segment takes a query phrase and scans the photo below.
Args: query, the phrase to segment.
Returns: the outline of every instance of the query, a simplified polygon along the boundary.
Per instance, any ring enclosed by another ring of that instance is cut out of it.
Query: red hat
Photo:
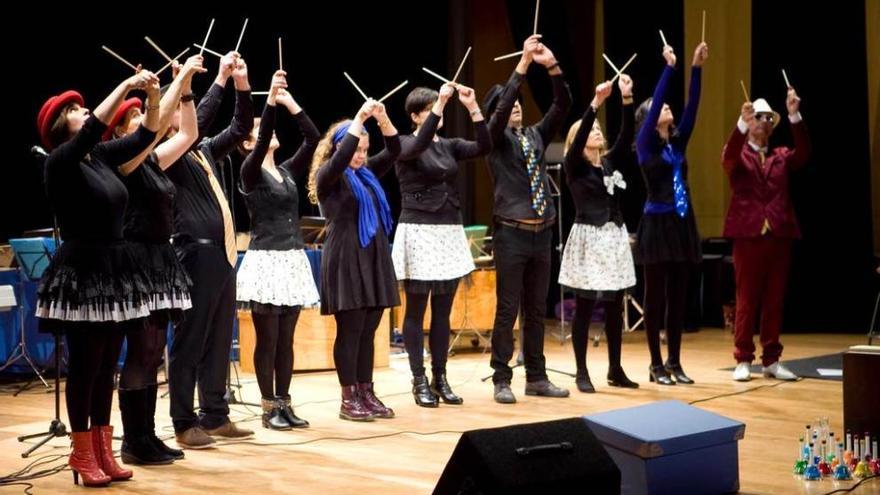
[[[105,141],[110,140],[113,136],[114,129],[124,120],[129,110],[136,107],[141,110],[143,104],[139,98],[129,98],[121,104],[113,116],[107,128],[102,135],[102,140]]]
[[[48,150],[51,149],[51,143],[49,137],[51,127],[60,112],[67,104],[75,102],[81,106],[85,105],[81,95],[77,91],[69,90],[58,95],[50,97],[43,105],[38,115],[37,122],[37,126],[43,146]]]

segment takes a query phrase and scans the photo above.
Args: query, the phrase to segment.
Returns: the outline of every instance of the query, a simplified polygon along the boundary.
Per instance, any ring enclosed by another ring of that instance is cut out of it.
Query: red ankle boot
[[[79,485],[79,478],[81,475],[84,486],[104,486],[111,482],[111,478],[101,468],[93,449],[90,430],[85,432],[71,432],[72,445],[73,449],[70,455],[68,463],[73,473],[74,483]]]
[[[93,450],[101,468],[114,481],[121,481],[130,479],[133,475],[133,471],[124,469],[118,465],[114,456],[112,448],[113,430],[112,426],[107,425],[103,426],[93,426],[91,429]]]

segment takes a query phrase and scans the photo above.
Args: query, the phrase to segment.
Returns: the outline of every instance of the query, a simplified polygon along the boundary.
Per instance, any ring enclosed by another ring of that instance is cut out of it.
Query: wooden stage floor
[[[491,373],[487,355],[465,349],[449,359],[448,374],[455,391],[465,398],[464,405],[425,409],[415,406],[410,393],[410,376],[406,357],[392,357],[390,367],[377,370],[375,377],[377,393],[398,413],[396,419],[357,424],[337,419],[339,388],[333,371],[294,375],[292,390],[296,413],[312,422],[309,429],[290,432],[272,432],[261,428],[257,409],[233,405],[232,418],[257,431],[254,440],[222,443],[213,450],[187,451],[186,459],[170,466],[136,467],[133,481],[115,484],[99,493],[184,494],[320,493],[325,494],[359,493],[408,494],[430,493],[461,433],[465,430],[570,417],[669,399],[699,401],[724,394],[747,392],[700,402],[697,406],[746,423],[745,439],[739,443],[741,494],[819,494],[852,485],[826,481],[806,483],[790,474],[799,433],[818,416],[829,416],[834,432],[842,430],[842,382],[807,379],[789,384],[757,378],[747,383],[734,383],[724,368],[732,366],[732,335],[719,329],[706,329],[684,336],[683,361],[687,373],[698,382],[692,386],[662,387],[647,383],[648,354],[643,331],[624,336],[623,363],[630,377],[640,383],[638,391],[606,387],[607,356],[604,344],[589,349],[590,372],[598,389],[596,394],[579,394],[570,377],[550,373],[552,381],[573,391],[570,399],[549,399],[524,396],[524,372],[517,368],[512,386],[519,402],[514,405],[498,405],[492,399],[492,384],[479,379]],[[34,388],[15,398],[5,391],[0,395],[0,476],[16,471],[43,455],[67,453],[68,441],[57,438],[26,461],[19,456],[25,445],[16,441],[18,435],[45,429],[52,413],[52,394]],[[842,351],[850,345],[865,343],[863,335],[796,334],[783,336],[785,358],[792,359]],[[548,368],[574,371],[570,342],[560,345],[549,322],[545,350]],[[71,493],[74,488],[69,470],[34,482],[33,493]],[[256,402],[259,396],[253,375],[242,375],[243,397]],[[170,434],[167,399],[160,399],[157,422],[165,435]],[[880,493],[880,480],[870,480],[853,493]],[[2,493],[21,493],[24,486],[0,487]],[[120,427],[118,411],[114,410],[113,423]]]

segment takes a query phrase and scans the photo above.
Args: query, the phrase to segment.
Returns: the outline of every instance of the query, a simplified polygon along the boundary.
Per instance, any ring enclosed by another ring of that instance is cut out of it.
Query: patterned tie
[[[529,182],[531,202],[531,206],[538,217],[543,217],[547,204],[544,186],[543,178],[541,173],[540,164],[536,157],[534,149],[522,130],[516,128],[515,133],[519,141],[523,155],[526,160],[527,170],[529,177]]]
[[[224,193],[206,158],[199,149],[194,154],[195,158],[207,175],[210,184],[221,211],[223,217],[224,229],[224,242],[228,261],[234,268],[237,258],[237,252],[234,229],[231,213]]]
[[[676,212],[681,218],[685,217],[689,207],[688,197],[684,182],[682,169],[684,158],[683,154],[674,148],[671,144],[667,144],[662,150],[661,155],[664,161],[671,164],[673,168],[673,181],[674,203]]]

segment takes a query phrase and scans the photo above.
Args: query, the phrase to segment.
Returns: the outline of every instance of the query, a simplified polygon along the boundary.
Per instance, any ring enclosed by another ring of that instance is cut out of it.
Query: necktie
[[[684,182],[682,167],[684,159],[683,154],[674,148],[671,144],[667,144],[662,150],[661,155],[664,161],[670,164],[673,168],[673,181],[674,203],[676,213],[682,218],[684,218],[689,208],[689,203],[687,193]]]
[[[766,163],[766,152],[763,150],[759,150],[758,152],[762,169],[762,170],[766,170],[765,161]],[[764,222],[762,226],[761,235],[766,235],[771,229],[770,222],[769,224],[769,219],[765,218]]]
[[[231,266],[235,267],[237,258],[237,252],[234,229],[231,213],[224,193],[213,172],[212,168],[205,157],[200,150],[193,153],[196,159],[208,177],[209,182],[220,208],[223,219],[224,227],[224,242],[227,259]]]
[[[521,149],[526,160],[527,171],[529,176],[529,184],[530,190],[531,206],[538,217],[543,217],[547,203],[542,176],[539,163],[536,157],[534,149],[525,134],[521,129],[516,129],[515,133],[519,141]]]

